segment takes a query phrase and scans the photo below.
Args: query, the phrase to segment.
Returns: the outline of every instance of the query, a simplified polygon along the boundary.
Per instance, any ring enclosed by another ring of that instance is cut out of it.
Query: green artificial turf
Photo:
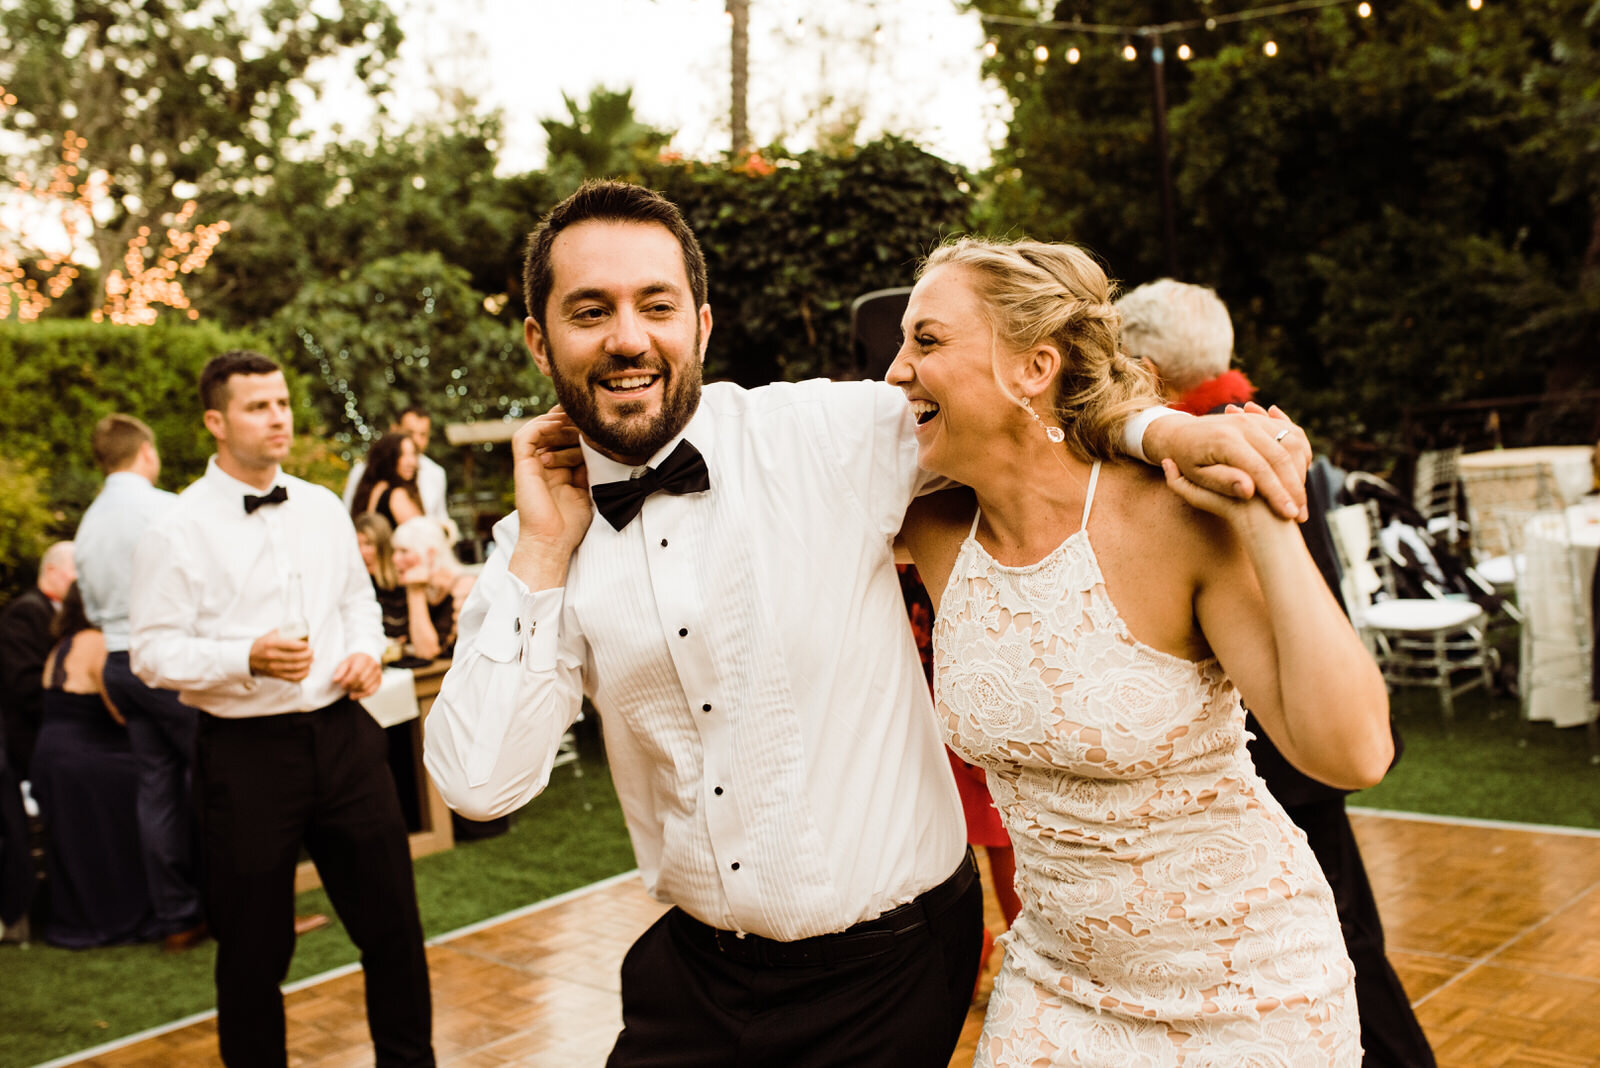
[[[180,955],[166,955],[154,944],[77,951],[61,950],[36,941],[27,947],[0,946],[0,1068],[22,1068],[215,1007],[212,977],[215,949],[211,941]],[[510,832],[495,838],[458,844],[455,849],[415,860],[416,884],[425,931],[429,938],[629,870],[635,863],[609,773],[601,760],[585,758],[579,778],[571,766],[555,769],[550,787],[515,817]],[[299,895],[297,913],[325,912],[334,923],[300,938],[288,977],[290,982],[356,961],[357,954],[321,890]]]
[[[1403,737],[1404,755],[1379,785],[1350,796],[1349,805],[1450,816],[1600,829],[1600,767],[1591,763],[1584,729],[1520,721],[1516,699],[1489,697],[1477,690],[1457,697],[1454,726],[1447,731],[1439,710],[1436,690],[1409,688],[1397,691],[1391,699],[1391,711]]]

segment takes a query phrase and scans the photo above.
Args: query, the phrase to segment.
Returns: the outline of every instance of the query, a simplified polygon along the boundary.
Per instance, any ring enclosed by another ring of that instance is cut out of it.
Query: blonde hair
[[[395,549],[423,553],[434,549],[434,567],[455,573],[460,570],[452,548],[456,528],[454,522],[424,515],[415,517],[400,524],[394,532],[392,541]]]
[[[1148,368],[1118,350],[1120,316],[1114,303],[1115,285],[1089,254],[1075,245],[1021,240],[1004,242],[963,236],[933,251],[918,271],[919,278],[938,266],[960,265],[975,278],[974,289],[985,309],[996,340],[1010,350],[1020,352],[1047,341],[1063,355],[1054,401],[1040,413],[1054,415],[1064,429],[1068,448],[1087,459],[1121,460],[1120,435],[1124,421],[1134,412],[1162,401]],[[1010,393],[994,367],[996,381]]]
[[[393,560],[393,533],[390,522],[383,516],[374,512],[354,517],[354,527],[357,533],[367,535],[375,547],[377,565],[375,578],[378,586],[386,591],[399,585],[399,575]]]

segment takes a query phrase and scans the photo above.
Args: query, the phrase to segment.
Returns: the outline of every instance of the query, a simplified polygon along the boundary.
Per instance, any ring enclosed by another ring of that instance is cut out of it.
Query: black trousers
[[[405,826],[387,760],[387,743],[382,729],[358,703],[345,699],[315,712],[240,719],[201,716],[198,740],[195,793],[201,819],[207,917],[218,944],[216,971],[219,1040],[223,1061],[232,1068],[283,1068],[286,1063],[284,1014],[280,987],[295,947],[293,876],[302,843],[315,862],[328,896],[360,953],[365,974],[368,1023],[379,1066],[432,1066],[430,987]]]
[[[693,1068],[850,1066],[854,1068],[928,1068],[947,1064],[959,1038],[976,983],[982,939],[982,889],[975,877],[952,900],[929,912],[925,925],[893,937],[886,949],[868,956],[816,964],[766,963],[735,959],[719,951],[709,929],[676,908],[668,912],[633,944],[622,965],[623,1030],[608,1061],[608,1068]],[[855,929],[825,938],[851,945]]]
[[[1384,935],[1376,902],[1342,798],[1285,808],[1293,821],[1304,830],[1332,889],[1348,953],[1353,963],[1365,1068],[1433,1068],[1436,1061],[1401,982],[1386,957]]]
[[[148,892],[155,912],[157,933],[164,935],[193,928],[201,919],[199,880],[195,864],[196,829],[190,793],[198,710],[183,704],[174,691],[149,688],[131,670],[128,652],[109,652],[104,669],[104,683],[107,693],[127,720],[128,739],[138,767],[137,817]]]

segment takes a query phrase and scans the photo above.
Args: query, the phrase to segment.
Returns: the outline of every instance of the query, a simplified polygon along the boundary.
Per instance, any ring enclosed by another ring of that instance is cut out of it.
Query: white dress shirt
[[[103,488],[85,512],[74,538],[74,557],[85,613],[90,622],[104,633],[107,652],[126,652],[130,645],[129,598],[133,580],[135,548],[147,527],[173,504],[177,495],[154,487],[148,479],[132,471],[118,471],[107,476]]]
[[[133,670],[148,686],[178,690],[183,702],[221,717],[241,718],[319,709],[346,695],[332,680],[333,671],[351,654],[365,653],[379,660],[384,644],[380,613],[349,517],[333,492],[279,471],[274,484],[287,488],[288,501],[245,514],[243,496],[263,492],[222,472],[213,456],[204,475],[181,493],[169,511],[149,527],[136,549],[131,608]],[[314,659],[309,676],[299,683],[250,674],[249,651],[256,639],[286,622],[295,583],[299,588]]]
[[[441,520],[448,517],[446,474],[443,467],[425,455],[420,455],[416,479],[420,499],[419,504],[425,514]],[[347,511],[353,508],[356,490],[366,469],[366,461],[357,461],[350,470],[343,492],[343,501]]]
[[[712,489],[691,496],[654,495],[620,533],[597,514],[570,565],[566,587],[530,593],[506,568],[519,531],[515,514],[496,525],[498,545],[461,614],[455,660],[426,723],[425,764],[452,808],[479,819],[513,811],[545,787],[560,738],[577,716],[585,692],[602,713],[608,757],[644,881],[651,893],[716,927],[788,940],[837,931],[917,896],[952,874],[964,851],[965,826],[895,572],[891,543],[919,483],[912,418],[901,391],[880,383],[813,382],[744,390],[728,383],[708,385],[692,422],[651,460],[654,465],[686,437],[706,456]],[[591,485],[628,477],[634,471],[584,447]]]

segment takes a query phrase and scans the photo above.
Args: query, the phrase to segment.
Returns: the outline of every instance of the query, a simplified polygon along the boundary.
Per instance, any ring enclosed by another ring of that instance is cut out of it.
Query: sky
[[[461,91],[504,114],[501,170],[514,173],[543,165],[544,136],[539,119],[566,116],[562,93],[585,101],[593,87],[632,88],[636,116],[653,126],[678,131],[672,147],[688,157],[714,157],[728,148],[730,23],[722,0],[390,0],[407,33],[388,110],[399,122],[441,114],[441,100]],[[749,122],[756,145],[780,140],[793,149],[811,148],[817,128],[859,117],[859,141],[887,132],[901,134],[950,161],[981,168],[1005,130],[1005,95],[980,77],[984,33],[976,15],[957,11],[955,0],[751,0]],[[336,125],[357,136],[369,129],[374,110],[336,69],[323,68],[324,97],[307,107],[307,125],[325,131]]]

